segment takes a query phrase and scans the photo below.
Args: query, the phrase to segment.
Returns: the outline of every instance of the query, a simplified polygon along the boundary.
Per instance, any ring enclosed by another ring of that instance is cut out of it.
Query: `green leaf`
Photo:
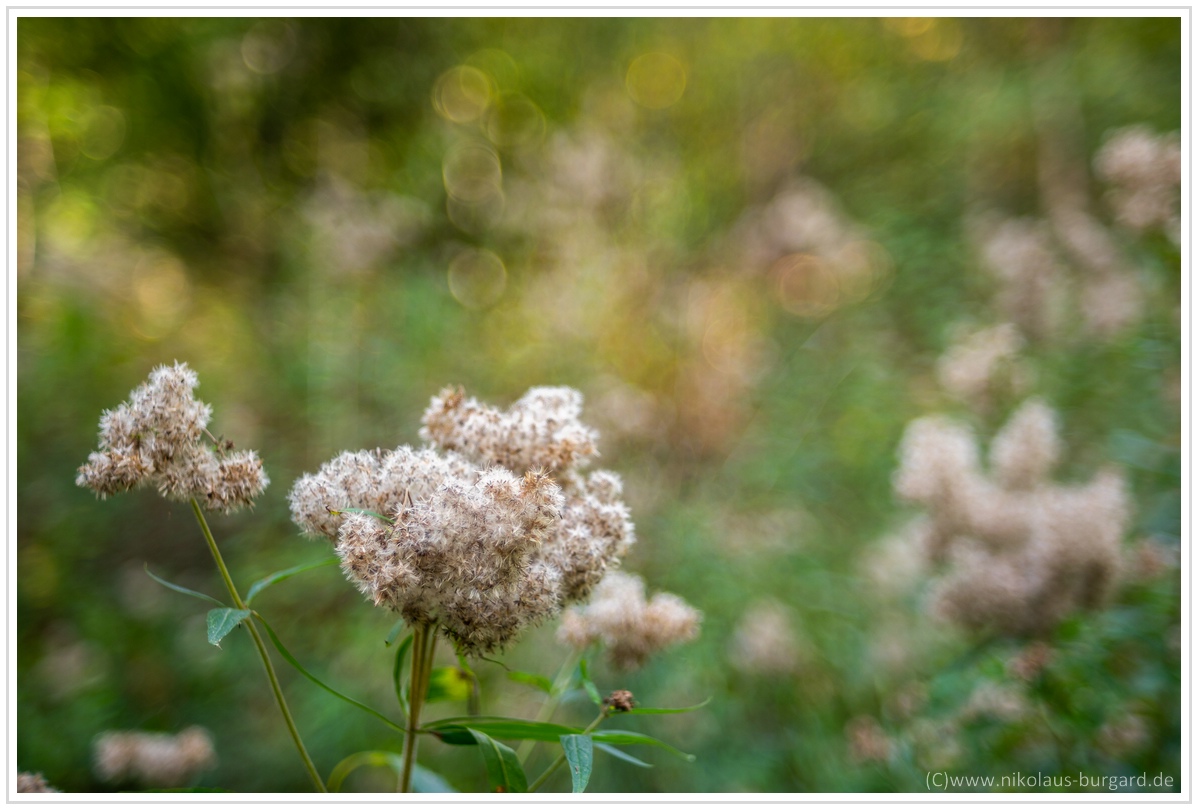
[[[252,584],[245,598],[245,602],[248,606],[255,596],[269,586],[303,572],[338,563],[340,558],[332,556],[317,562],[304,564],[273,573]]]
[[[402,631],[406,624],[405,620],[401,618],[395,622],[384,640],[384,644],[389,647],[392,644]]]
[[[593,746],[595,749],[603,751],[609,755],[643,768],[651,768],[655,766],[644,761],[610,745],[594,742]]]
[[[562,735],[560,740],[567,762],[570,767],[573,788],[572,793],[580,793],[584,792],[592,771],[593,757],[593,747],[591,738],[585,735]]]
[[[222,607],[226,607],[222,602],[206,594],[183,587],[162,579],[149,570],[148,564],[145,564],[144,569],[149,576],[161,585],[177,592],[207,601]]]
[[[327,787],[330,792],[339,792],[349,774],[361,767],[385,767],[390,769],[401,778],[403,765],[402,756],[393,752],[376,750],[359,752],[347,757],[335,766],[327,781]],[[443,777],[420,765],[414,763],[411,778],[411,785],[413,792],[424,793],[452,793],[456,791]]]
[[[698,704],[689,707],[677,708],[634,708],[625,712],[619,712],[619,714],[630,715],[650,715],[671,714],[684,713],[696,710],[705,706],[711,702],[712,698],[709,698]]]
[[[458,792],[441,776],[435,772],[414,762],[411,777],[411,787],[413,792],[422,793],[454,793]]]
[[[580,734],[582,729],[549,723],[541,723],[510,718],[483,716],[474,717],[469,716],[446,718],[422,725],[422,731],[433,733],[448,744],[461,745],[475,744],[468,730],[478,730],[492,736],[507,739],[531,740],[557,742],[563,734]]]
[[[638,732],[619,730],[597,730],[592,733],[593,742],[617,745],[644,744],[662,748],[690,762],[695,761],[695,756],[681,751],[660,740]]]
[[[243,621],[251,615],[251,611],[224,607],[207,612],[207,632],[209,644],[219,647],[222,640]]]
[[[580,681],[585,690],[592,701],[596,705],[602,707],[603,701],[597,688],[594,683],[590,680],[588,673],[588,668],[586,658],[580,659],[578,670]]]
[[[458,667],[453,666],[434,668],[430,674],[429,687],[424,701],[430,703],[436,701],[467,701],[472,693],[472,679]]]
[[[525,773],[514,751],[481,731],[470,729],[470,733],[473,737],[482,755],[486,768],[490,785],[493,791],[499,789],[511,793],[527,793],[527,782]]]
[[[517,671],[512,670],[507,673],[508,679],[528,685],[548,694],[552,693],[553,684],[548,678],[535,674]]]
[[[405,718],[409,716],[410,710],[407,692],[403,684],[403,664],[408,651],[412,645],[414,636],[410,634],[397,646],[395,661],[393,669],[393,677],[397,699]]]
[[[388,751],[362,751],[345,758],[334,767],[327,780],[326,785],[329,792],[339,792],[346,777],[355,770],[362,767],[390,767],[398,774],[402,773],[402,756]]]
[[[258,612],[254,612],[255,616],[262,624],[275,647],[288,663],[295,668],[298,672],[321,688],[338,698],[372,715],[390,727],[402,733],[406,733],[406,729],[370,707],[339,692],[326,684],[306,670],[282,644],[273,630]]]

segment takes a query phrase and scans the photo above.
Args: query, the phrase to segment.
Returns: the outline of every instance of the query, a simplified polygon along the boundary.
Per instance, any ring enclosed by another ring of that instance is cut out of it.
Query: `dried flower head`
[[[96,775],[103,781],[113,783],[132,781],[147,787],[169,788],[186,786],[201,772],[216,767],[216,757],[210,734],[201,727],[193,726],[175,735],[137,732],[105,732],[97,737],[93,745]]]
[[[729,659],[734,667],[744,672],[765,675],[784,675],[794,673],[800,667],[801,655],[791,614],[784,606],[772,600],[762,600],[750,606],[738,622],[728,649]]]
[[[212,411],[210,406],[193,398],[193,390],[198,384],[197,376],[185,363],[157,367],[146,382],[131,393],[129,401],[103,413],[100,423],[99,451],[91,453],[87,463],[80,467],[76,483],[96,492],[101,498],[147,484],[155,485],[163,496],[176,500],[197,499],[205,508],[229,512],[251,504],[270,482],[255,451],[228,452],[224,446],[218,452],[202,441]]]
[[[641,667],[650,655],[668,646],[692,640],[697,636],[702,614],[677,595],[661,592],[646,600],[644,583],[641,577],[614,570],[606,576],[596,589],[589,605],[571,608],[563,615],[557,638],[562,643],[581,650],[598,641],[606,648],[611,661],[619,670]]]
[[[1178,133],[1156,135],[1143,125],[1134,125],[1116,131],[1109,136],[1095,158],[1094,164],[1098,176],[1111,186],[1107,196],[1118,222],[1136,232],[1157,228],[1164,231],[1175,242],[1179,240],[1180,179],[1181,159]]]
[[[597,432],[579,422],[583,396],[573,389],[562,387],[537,387],[531,389],[505,412],[490,407],[464,395],[460,389],[447,388],[434,398],[424,415],[420,437],[446,451],[458,452],[482,466],[499,465],[518,473],[531,469],[543,469],[553,473],[584,464],[596,454]]]
[[[988,628],[1012,635],[1044,633],[1074,610],[1097,608],[1108,596],[1120,569],[1122,539],[1130,518],[1130,504],[1122,476],[1113,469],[1102,470],[1086,485],[1061,485],[1048,478],[1061,455],[1056,416],[1043,402],[1029,399],[1012,416],[990,445],[990,473],[982,469],[974,437],[966,427],[941,417],[923,418],[909,425],[900,448],[901,463],[894,480],[896,494],[925,507],[930,525],[925,546],[932,561],[949,561],[949,570],[931,590],[932,612],[973,630]]]
[[[845,734],[851,758],[857,763],[884,762],[890,758],[893,743],[875,718],[863,715],[852,718],[845,728]]]
[[[1016,326],[1009,322],[960,336],[937,361],[937,379],[949,394],[978,409],[989,407],[998,391],[1009,389],[1019,390],[1027,383],[1028,372],[1018,361],[1018,353],[1024,342]]]
[[[57,789],[49,785],[41,773],[37,773],[19,772],[17,780],[17,793],[60,793]]]
[[[1045,223],[1027,219],[1007,219],[993,224],[985,223],[978,226],[975,236],[983,265],[998,282],[996,301],[999,311],[1028,335],[1035,338],[1043,338],[1054,333],[1060,325],[1067,284],[1066,267],[1054,246]]]
[[[603,702],[604,706],[613,712],[630,712],[635,706],[635,700],[632,692],[627,690],[615,690],[606,697]]]
[[[602,469],[584,477],[575,468],[596,454],[594,431],[578,422],[582,396],[569,388],[535,388],[504,413],[467,399],[460,391],[448,389],[435,398],[426,413],[424,433],[441,448],[346,452],[297,481],[290,494],[293,519],[305,532],[333,538],[347,576],[376,604],[397,611],[412,623],[437,623],[462,651],[480,654],[504,645],[524,627],[554,614],[564,605],[583,600],[636,539],[618,476]]]

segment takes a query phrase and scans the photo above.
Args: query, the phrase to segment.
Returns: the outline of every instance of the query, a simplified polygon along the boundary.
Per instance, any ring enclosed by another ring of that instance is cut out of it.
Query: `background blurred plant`
[[[1180,251],[1172,227],[1175,174],[1136,166],[1169,166],[1171,134],[1180,130],[1181,39],[1178,19],[397,20],[21,18],[17,28],[18,244],[18,764],[64,790],[105,789],[91,770],[89,740],[109,728],[210,728],[221,762],[199,782],[248,790],[305,790],[291,751],[239,747],[268,736],[279,721],[248,698],[248,648],[211,649],[184,604],[145,579],[142,565],[199,591],[214,585],[204,550],[167,542],[191,522],[188,511],[140,492],[97,505],[71,482],[94,437],[94,418],[158,364],[185,357],[204,372],[206,399],[220,403],[221,429],[243,446],[279,448],[266,465],[274,481],[291,481],[346,449],[417,442],[411,418],[449,380],[495,402],[548,382],[582,390],[604,440],[603,466],[624,471],[627,504],[648,542],[630,548],[627,567],[704,611],[702,637],[618,679],[646,705],[687,706],[714,695],[704,711],[659,718],[655,731],[704,761],[596,770],[590,790],[922,791],[926,767],[983,773],[1088,768],[1107,773],[1180,772]],[[1059,485],[1084,484],[1108,463],[1123,469],[1131,515],[1119,543],[1125,572],[1104,610],[1071,612],[1041,638],[981,638],[927,618],[924,601],[933,582],[891,487],[898,445],[910,421],[939,413],[989,438],[1033,395],[1060,414]],[[336,683],[361,683],[372,705],[393,699],[385,615],[367,608],[334,570],[319,569],[260,598],[296,656]],[[255,575],[310,562],[281,499],[266,498],[253,513],[212,520],[233,568]],[[323,773],[347,751],[386,749],[390,730],[280,672]],[[524,718],[537,715],[545,694],[487,664],[475,669],[483,690]],[[561,658],[547,625],[503,660],[521,672],[554,672]],[[426,745],[429,766],[442,773],[477,774],[471,751]],[[594,706],[574,689],[562,691],[560,717],[586,725]],[[381,770],[359,769],[345,789],[393,789]],[[769,657],[743,635],[754,624],[779,640]],[[590,675],[604,684],[612,671],[599,659]],[[452,787],[484,789],[483,774]]]

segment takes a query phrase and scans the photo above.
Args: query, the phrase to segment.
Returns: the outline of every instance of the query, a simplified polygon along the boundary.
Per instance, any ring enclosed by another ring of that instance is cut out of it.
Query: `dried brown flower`
[[[167,788],[187,786],[200,772],[216,767],[216,757],[210,734],[201,727],[193,726],[175,735],[138,732],[106,732],[97,737],[93,744],[96,775],[103,781],[113,783],[132,781],[147,787]]]
[[[304,531],[334,538],[346,575],[376,604],[397,611],[411,623],[436,623],[462,650],[478,654],[504,645],[524,627],[554,614],[564,605],[583,600],[636,539],[617,475],[600,469],[585,477],[575,469],[595,455],[595,432],[578,421],[582,395],[566,388],[534,388],[505,413],[466,398],[460,390],[446,389],[429,405],[423,433],[440,448],[346,452],[297,481],[290,494],[293,519]]]
[[[612,571],[600,582],[590,603],[584,607],[573,607],[563,615],[557,636],[560,642],[581,650],[599,641],[606,648],[612,664],[621,670],[641,667],[650,655],[665,647],[691,640],[697,636],[702,615],[677,595],[660,592],[647,601],[643,579],[620,571]]]
[[[129,401],[103,413],[100,423],[99,451],[91,453],[87,463],[80,467],[76,483],[96,492],[101,498],[152,483],[164,497],[176,500],[195,498],[208,509],[229,512],[251,504],[270,482],[255,451],[226,453],[222,446],[220,453],[201,441],[212,412],[210,406],[195,399],[192,392],[198,384],[197,376],[184,362],[159,367],[152,372],[148,381],[131,393]]]

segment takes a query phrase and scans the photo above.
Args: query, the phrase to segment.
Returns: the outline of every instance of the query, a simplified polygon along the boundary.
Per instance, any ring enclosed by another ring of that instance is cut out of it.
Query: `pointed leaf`
[[[467,716],[446,718],[423,724],[422,731],[433,733],[448,744],[463,745],[470,745],[475,743],[468,730],[477,730],[498,738],[557,742],[563,734],[580,734],[582,729],[550,723],[541,723],[510,718],[482,716],[476,717]]]
[[[386,751],[362,751],[345,758],[334,767],[328,778],[326,785],[329,792],[339,792],[346,777],[351,773],[361,767],[391,767],[397,774],[402,772],[403,759],[401,755]]]
[[[321,688],[338,698],[370,714],[392,728],[402,733],[406,733],[406,729],[370,707],[339,692],[326,684],[306,670],[290,652],[284,647],[271,627],[259,614],[255,612],[255,616],[266,630],[272,642],[284,659],[302,675]]]
[[[349,774],[362,767],[386,767],[393,771],[397,777],[402,777],[403,760],[401,755],[390,751],[376,751],[358,752],[346,758],[336,765],[328,778],[327,787],[330,792],[339,792]],[[423,793],[453,793],[457,791],[440,775],[418,764],[413,764],[411,779],[412,792]]]
[[[681,751],[660,740],[638,732],[619,730],[597,730],[592,733],[593,742],[615,745],[644,744],[662,748],[690,762],[695,761],[695,756]]]
[[[248,591],[244,601],[248,606],[256,595],[266,588],[274,584],[306,571],[339,563],[339,557],[332,556],[316,562],[304,564],[276,572],[253,583]]]
[[[401,618],[402,619],[397,620],[388,633],[384,641],[385,646],[389,646],[394,643],[396,639],[402,631],[406,624],[405,620]]]
[[[712,702],[710,697],[699,704],[688,707],[678,708],[634,708],[625,712],[620,712],[620,714],[635,715],[648,715],[671,714],[684,713],[697,710]]]
[[[222,640],[243,621],[251,615],[251,611],[224,607],[207,612],[207,631],[209,644],[219,647]]]
[[[413,792],[422,793],[454,793],[458,792],[440,775],[433,771],[418,764],[414,764],[411,776],[411,787]]]
[[[602,707],[603,701],[597,688],[594,683],[590,680],[588,673],[588,668],[586,659],[582,658],[579,663],[579,675],[581,683],[590,698],[595,705]]]
[[[393,677],[397,699],[405,718],[409,716],[410,711],[406,688],[403,683],[403,666],[405,658],[413,642],[414,636],[409,633],[396,649],[396,655],[393,670]]]
[[[488,775],[488,780],[492,790],[500,789],[510,793],[527,793],[527,782],[525,773],[514,751],[481,731],[469,729],[482,755]]]
[[[637,758],[613,746],[602,743],[595,742],[593,745],[594,749],[603,751],[609,755],[643,768],[651,768],[655,766]]]
[[[593,747],[591,737],[584,735],[562,735],[560,740],[571,774],[573,788],[572,793],[580,793],[584,792],[592,771],[593,757]]]
[[[507,675],[509,679],[517,682],[526,684],[548,694],[552,693],[553,684],[548,678],[535,674],[517,671],[509,671]]]
[[[149,576],[161,585],[177,592],[207,601],[222,607],[225,607],[224,603],[206,594],[183,587],[170,582],[159,577],[149,570],[147,563],[143,568]]]

